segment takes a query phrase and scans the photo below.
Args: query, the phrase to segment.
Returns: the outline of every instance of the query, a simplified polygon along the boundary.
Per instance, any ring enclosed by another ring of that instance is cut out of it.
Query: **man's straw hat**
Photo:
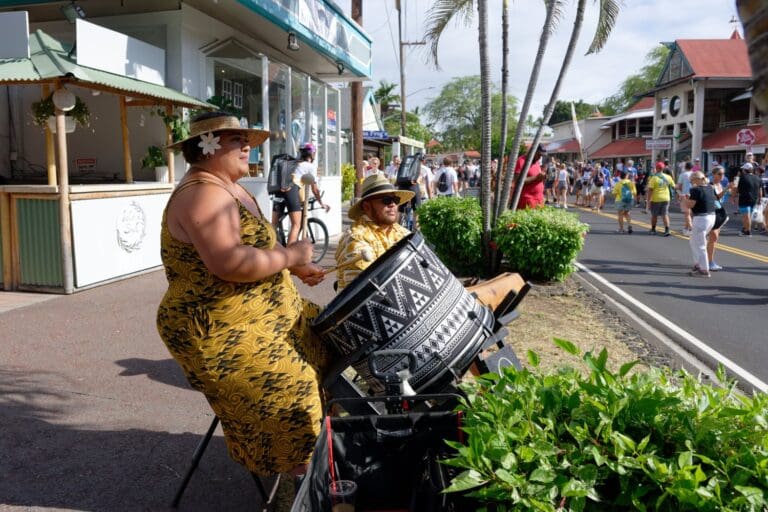
[[[269,136],[269,131],[257,129],[243,128],[236,117],[229,115],[222,115],[214,117],[207,117],[199,121],[193,120],[190,124],[190,132],[189,136],[168,146],[169,149],[181,149],[182,144],[187,141],[208,133],[223,131],[231,131],[240,132],[246,135],[248,139],[248,144],[252,147],[256,147],[262,144]]]
[[[356,220],[363,214],[362,205],[363,201],[370,198],[380,196],[395,196],[399,198],[398,206],[403,204],[410,200],[414,197],[414,192],[405,190],[399,190],[395,188],[383,174],[377,173],[367,177],[363,182],[362,186],[361,197],[350,209],[348,213],[349,219]]]

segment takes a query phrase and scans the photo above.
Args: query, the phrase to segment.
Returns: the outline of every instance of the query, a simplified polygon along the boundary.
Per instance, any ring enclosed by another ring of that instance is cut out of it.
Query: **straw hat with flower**
[[[234,116],[222,112],[204,114],[192,120],[190,124],[190,131],[187,137],[168,146],[169,149],[181,149],[182,145],[189,140],[197,138],[201,139],[200,144],[206,154],[204,145],[207,140],[209,144],[218,142],[213,136],[214,132],[227,131],[242,132],[248,139],[248,143],[252,148],[261,145],[269,136],[269,131],[242,127],[239,119]]]
[[[403,204],[410,200],[414,197],[414,192],[406,190],[399,190],[394,187],[384,175],[379,173],[366,177],[362,184],[361,197],[349,210],[348,215],[352,220],[356,220],[363,214],[362,203],[367,199],[380,196],[394,196],[398,198],[398,206]]]

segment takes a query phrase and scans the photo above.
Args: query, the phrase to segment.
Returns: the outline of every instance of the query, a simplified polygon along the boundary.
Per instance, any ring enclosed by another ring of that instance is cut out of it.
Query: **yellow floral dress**
[[[175,359],[181,366],[193,388],[203,393],[221,422],[230,456],[253,472],[263,476],[288,471],[300,464],[308,462],[321,425],[322,413],[318,378],[326,364],[327,354],[318,340],[311,335],[308,325],[318,313],[318,306],[301,299],[286,269],[260,281],[245,283],[225,282],[209,272],[192,244],[181,242],[171,237],[164,214],[161,231],[161,254],[169,286],[158,309],[157,325],[160,336]],[[238,201],[242,243],[261,248],[272,248],[276,242],[275,232],[263,216],[256,217]],[[181,185],[171,197],[184,188],[202,182],[217,184],[207,180],[194,180]]]

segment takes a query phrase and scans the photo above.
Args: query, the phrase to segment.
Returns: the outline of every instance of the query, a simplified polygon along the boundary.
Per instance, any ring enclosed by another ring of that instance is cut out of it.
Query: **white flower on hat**
[[[201,140],[198,144],[198,147],[202,148],[203,155],[209,154],[213,155],[217,149],[221,149],[221,145],[219,144],[220,138],[219,136],[214,136],[212,132],[209,132],[200,136]]]

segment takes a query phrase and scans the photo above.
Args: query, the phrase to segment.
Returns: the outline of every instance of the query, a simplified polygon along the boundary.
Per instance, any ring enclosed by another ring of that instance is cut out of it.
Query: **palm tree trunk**
[[[510,193],[515,164],[517,160],[525,123],[533,96],[537,84],[541,66],[552,29],[555,12],[555,0],[545,0],[546,8],[546,15],[533,68],[529,80],[525,98],[521,109],[508,163],[501,190],[501,196],[496,203],[494,218],[498,218],[506,208],[508,198]]]
[[[501,181],[504,157],[506,149],[506,141],[508,133],[508,112],[507,97],[509,72],[508,65],[509,43],[509,29],[508,14],[509,0],[503,0],[502,11],[502,60],[501,93],[501,132],[499,152],[499,163],[497,167],[495,179],[496,187],[495,186],[494,205],[498,204],[501,196]],[[494,207],[494,214],[491,220],[491,224],[494,225],[496,220],[496,212]]]
[[[488,53],[487,28],[488,23],[487,6],[487,0],[477,0],[478,11],[479,33],[478,39],[479,43],[481,85],[481,120],[482,125],[481,136],[481,169],[490,170],[491,150],[491,118],[490,65]],[[492,203],[490,190],[491,172],[483,172],[481,186],[481,204],[483,216],[483,228],[482,239],[483,255],[486,266],[490,267],[490,239],[491,233]]]
[[[554,110],[555,104],[559,95],[559,91],[571,62],[580,33],[583,22],[586,0],[579,0],[578,4],[576,17],[568,46],[561,69],[550,97],[549,101],[544,110],[541,124],[538,128],[532,143],[532,147],[536,147],[540,140],[543,133],[544,128],[548,123]],[[514,211],[517,207],[520,197],[522,189],[522,184],[527,176],[530,167],[532,163],[533,152],[529,152],[528,157],[520,174],[511,208]]]

